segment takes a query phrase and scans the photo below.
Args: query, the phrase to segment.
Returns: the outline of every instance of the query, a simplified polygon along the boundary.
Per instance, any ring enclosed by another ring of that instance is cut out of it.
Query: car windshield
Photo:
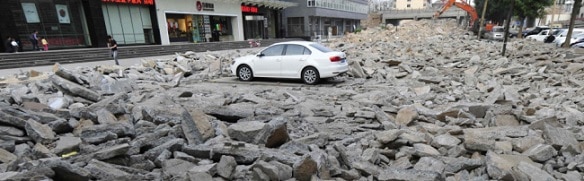
[[[504,28],[493,28],[493,32],[504,32]]]
[[[316,43],[315,43],[308,45],[316,49],[317,49],[322,52],[325,53],[331,52],[334,51],[326,47]]]
[[[556,36],[557,35],[558,35],[563,31],[559,29],[558,30],[554,30],[552,33],[552,35]]]

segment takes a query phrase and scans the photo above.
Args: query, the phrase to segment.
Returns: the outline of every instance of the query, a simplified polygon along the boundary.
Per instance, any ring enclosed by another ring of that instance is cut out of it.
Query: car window
[[[286,55],[306,55],[305,51],[311,52],[303,46],[299,45],[287,45],[286,50]],[[310,54],[309,52],[308,55]]]
[[[504,32],[504,28],[493,28],[493,32]]]
[[[284,46],[285,45],[277,45],[268,48],[261,52],[264,56],[281,56],[283,52]]]
[[[332,52],[332,50],[322,45],[315,43],[308,45],[324,53]]]

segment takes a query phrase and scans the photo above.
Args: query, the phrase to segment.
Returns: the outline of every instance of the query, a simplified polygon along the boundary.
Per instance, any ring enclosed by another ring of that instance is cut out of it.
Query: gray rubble
[[[584,180],[584,156],[582,149],[584,138],[584,100],[582,87],[584,83],[584,56],[572,49],[557,49],[544,44],[512,38],[507,47],[508,56],[500,56],[502,42],[479,41],[451,20],[420,20],[393,26],[375,27],[322,43],[347,54],[351,69],[349,73],[315,86],[308,86],[293,82],[283,87],[279,82],[262,84],[216,83],[215,79],[236,81],[228,70],[233,58],[255,53],[258,49],[195,53],[191,52],[177,53],[173,60],[143,60],[139,66],[123,67],[106,65],[68,70],[57,65],[47,78],[8,84],[0,89],[0,180],[358,180]]]

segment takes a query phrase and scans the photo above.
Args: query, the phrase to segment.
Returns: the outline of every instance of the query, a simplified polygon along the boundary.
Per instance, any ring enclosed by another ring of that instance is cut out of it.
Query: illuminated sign
[[[258,13],[258,7],[253,6],[249,6],[243,5],[241,7],[242,12],[247,13]]]
[[[197,11],[214,11],[214,5],[213,3],[209,3],[205,2],[196,1],[196,7]]]
[[[101,0],[102,2],[107,3],[115,3],[124,4],[141,5],[154,5],[154,0]]]

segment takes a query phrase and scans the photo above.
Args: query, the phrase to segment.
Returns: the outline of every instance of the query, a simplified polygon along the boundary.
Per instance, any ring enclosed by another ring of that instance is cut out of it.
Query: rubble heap
[[[227,75],[229,63],[233,57],[249,53],[235,51],[221,55],[185,53],[172,60],[145,61],[139,66],[122,69],[108,66],[70,70],[55,66],[54,73],[44,80],[9,85],[0,92],[0,180],[295,180],[513,180],[582,180],[584,170],[582,93],[584,58],[567,49],[558,49],[521,40],[514,40],[508,44],[508,56],[500,56],[501,42],[479,41],[451,21],[417,21],[394,27],[373,28],[327,43],[330,47],[346,52],[352,64],[350,74],[342,84],[294,87],[220,84],[202,81]]]

